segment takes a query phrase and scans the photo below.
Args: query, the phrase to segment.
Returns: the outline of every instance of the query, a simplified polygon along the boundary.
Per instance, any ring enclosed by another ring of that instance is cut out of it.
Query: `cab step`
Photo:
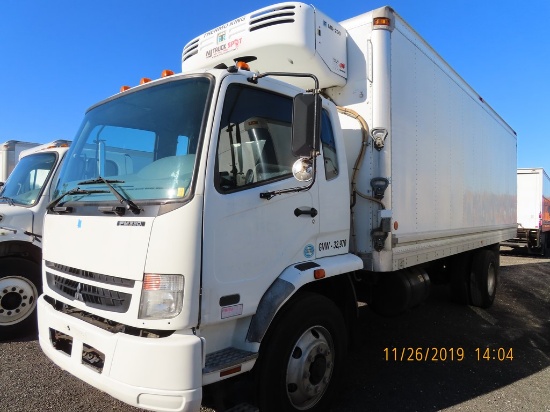
[[[232,347],[229,347],[206,355],[206,361],[205,366],[203,369],[203,374],[205,374],[224,370],[244,363],[257,358],[258,353],[244,350]]]

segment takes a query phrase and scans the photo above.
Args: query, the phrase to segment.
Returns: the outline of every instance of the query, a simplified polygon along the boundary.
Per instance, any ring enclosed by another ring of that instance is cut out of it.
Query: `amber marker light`
[[[120,91],[121,93],[130,89],[130,86],[124,85],[122,87],[121,85]]]
[[[237,68],[243,70],[250,71],[250,66],[246,63],[242,61],[239,61],[235,64]]]
[[[171,70],[167,69],[162,71],[161,76],[163,78],[174,75],[174,72]]]
[[[318,280],[324,278],[326,274],[324,269],[316,269],[314,272],[314,278]]]
[[[373,19],[373,24],[376,26],[389,26],[391,25],[391,21],[390,18],[384,17],[377,17]]]
[[[141,77],[140,84],[141,85],[142,85],[146,83],[151,82],[151,79],[149,78],[144,78],[146,77],[142,78]]]

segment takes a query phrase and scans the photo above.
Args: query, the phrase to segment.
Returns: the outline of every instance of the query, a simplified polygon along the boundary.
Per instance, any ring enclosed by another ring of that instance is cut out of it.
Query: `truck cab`
[[[4,340],[28,334],[36,330],[36,301],[42,289],[40,269],[44,213],[50,200],[50,185],[57,172],[70,142],[59,140],[22,151],[17,164],[4,185],[0,189],[0,335]]]

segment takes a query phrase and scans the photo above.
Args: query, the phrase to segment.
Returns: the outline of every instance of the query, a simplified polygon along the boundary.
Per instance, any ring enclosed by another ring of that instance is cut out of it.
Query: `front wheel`
[[[41,284],[40,269],[39,265],[31,261],[19,258],[4,258],[0,260],[0,339],[10,339],[26,335],[36,331],[36,305],[37,299],[41,291]]]
[[[304,293],[294,297],[281,312],[276,319],[260,350],[258,369],[258,406],[261,411],[304,411],[315,412],[327,410],[336,392],[337,384],[343,369],[347,350],[347,332],[341,312],[332,301],[323,296],[310,293]]]

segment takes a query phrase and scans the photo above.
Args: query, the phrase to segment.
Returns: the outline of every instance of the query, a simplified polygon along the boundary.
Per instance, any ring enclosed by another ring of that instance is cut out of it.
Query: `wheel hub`
[[[5,326],[19,322],[29,316],[33,311],[36,305],[36,300],[38,293],[35,286],[25,278],[21,277],[8,277],[0,279],[0,324]]]
[[[333,369],[333,356],[334,350],[332,340],[329,333],[325,328],[317,326],[309,329],[299,338],[296,344],[288,363],[286,378],[287,388],[287,393],[290,401],[296,409],[305,410],[316,404],[322,396],[327,388],[331,378]]]

